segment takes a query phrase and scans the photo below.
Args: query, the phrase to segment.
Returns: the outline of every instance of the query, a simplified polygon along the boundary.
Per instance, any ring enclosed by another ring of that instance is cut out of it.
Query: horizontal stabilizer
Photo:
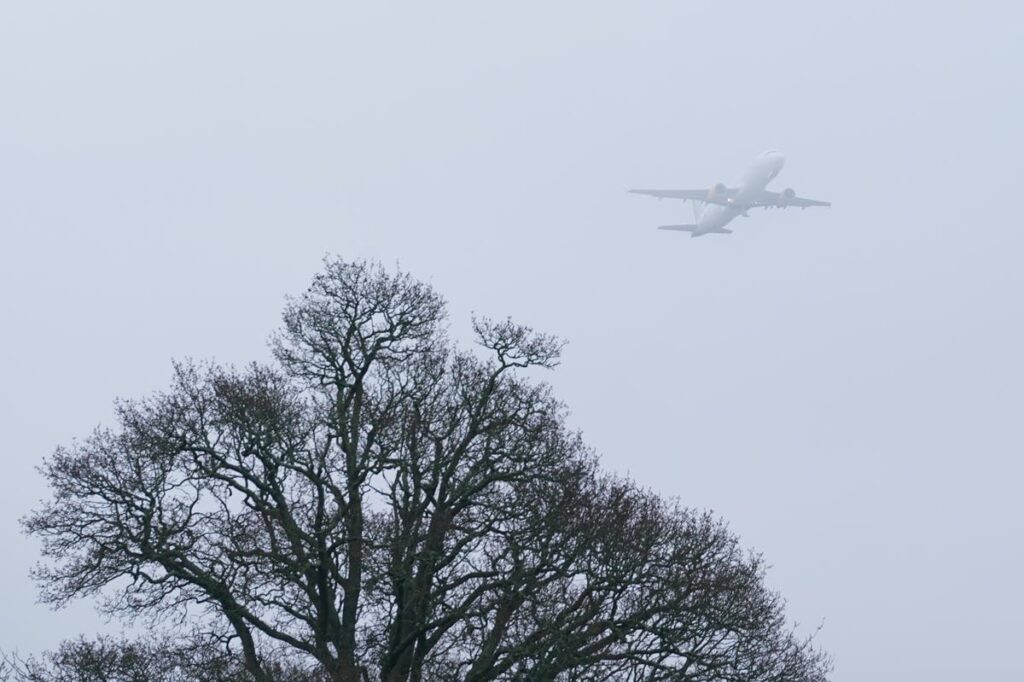
[[[720,228],[709,229],[705,231],[699,231],[699,225],[688,224],[690,225],[666,225],[660,226],[656,229],[673,231],[690,232],[692,237],[698,237],[707,234],[732,234],[732,230],[719,227]]]

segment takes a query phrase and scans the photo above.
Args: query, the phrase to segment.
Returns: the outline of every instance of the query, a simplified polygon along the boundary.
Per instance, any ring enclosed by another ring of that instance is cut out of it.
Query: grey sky
[[[110,420],[112,399],[163,388],[174,357],[192,356],[238,363],[263,358],[285,294],[303,288],[325,252],[382,258],[433,282],[451,303],[454,332],[467,336],[469,311],[514,318],[569,339],[564,364],[550,379],[607,465],[692,505],[713,508],[772,563],[771,583],[789,598],[791,615],[809,627],[826,621],[819,640],[836,656],[836,680],[1021,680],[1024,665],[1016,650],[1024,625],[1021,464],[1024,397],[1022,231],[1017,211],[1024,113],[1024,10],[1010,1],[947,4],[887,1],[846,3],[528,3],[7,2],[0,9],[0,347],[4,364],[0,403],[4,436],[0,643],[33,651],[98,625],[89,603],[55,614],[38,605],[26,573],[38,554],[14,522],[46,493],[33,468],[55,446]],[[652,228],[690,218],[688,206],[625,194],[628,187],[695,187],[735,181],[752,158],[769,147],[784,150],[788,164],[771,186],[834,202],[832,209],[759,213],[733,222],[737,234],[696,240]]]

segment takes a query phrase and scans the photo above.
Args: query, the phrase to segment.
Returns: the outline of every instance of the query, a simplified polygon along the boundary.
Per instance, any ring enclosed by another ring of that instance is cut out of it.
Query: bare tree
[[[82,596],[100,596],[103,610],[126,618],[186,619],[204,636],[219,638],[254,681],[281,679],[281,656],[335,681],[512,680],[824,680],[829,661],[806,640],[797,640],[785,623],[781,599],[764,588],[761,561],[743,552],[722,524],[599,472],[593,455],[565,423],[565,409],[531,370],[557,365],[561,342],[510,322],[474,321],[479,351],[460,350],[447,338],[444,302],[428,285],[370,263],[329,260],[308,291],[286,305],[283,328],[271,341],[278,366],[239,369],[178,363],[171,389],[146,399],[118,403],[118,424],[56,453],[42,465],[54,498],[24,520],[26,530],[42,539],[45,560],[35,572],[44,600],[58,606]]]
[[[102,637],[92,640],[80,638],[63,642],[56,651],[25,658],[10,653],[0,659],[0,680],[7,682],[185,682],[196,680],[207,682],[250,682],[253,678],[245,669],[241,659],[214,639],[207,637],[183,637],[177,633],[170,633],[170,639],[151,637],[133,640],[122,638]],[[319,671],[283,655],[264,662],[268,673],[279,682],[326,682],[327,678]]]

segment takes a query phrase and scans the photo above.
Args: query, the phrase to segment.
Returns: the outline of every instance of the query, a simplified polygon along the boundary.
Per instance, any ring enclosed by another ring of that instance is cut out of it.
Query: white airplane
[[[634,189],[629,192],[659,197],[694,201],[695,224],[661,226],[657,229],[688,232],[694,237],[712,233],[731,234],[733,230],[725,229],[726,225],[739,215],[748,216],[747,211],[752,208],[783,208],[791,206],[803,208],[810,206],[831,206],[830,202],[820,201],[798,197],[793,189],[788,188],[779,193],[766,190],[767,184],[777,176],[784,164],[784,155],[774,150],[764,153],[756,159],[744,175],[739,185],[731,188],[719,182],[709,189],[677,190],[658,190]]]

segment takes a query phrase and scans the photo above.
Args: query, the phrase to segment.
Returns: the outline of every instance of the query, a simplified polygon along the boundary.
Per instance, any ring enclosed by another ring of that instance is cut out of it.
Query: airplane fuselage
[[[642,194],[659,198],[679,199],[693,203],[695,222],[690,224],[660,225],[657,229],[689,233],[694,237],[713,233],[724,234],[732,233],[726,227],[735,217],[741,215],[746,217],[751,209],[798,207],[802,209],[813,206],[828,207],[830,202],[798,196],[791,187],[780,192],[768,190],[767,186],[780,172],[784,164],[784,156],[777,151],[771,150],[763,153],[751,164],[743,175],[738,185],[731,187],[719,182],[708,189],[630,189],[631,193]]]
[[[778,175],[784,164],[784,156],[778,152],[770,151],[757,158],[743,175],[735,195],[724,204],[710,203],[706,205],[697,222],[697,229],[690,233],[693,238],[711,233],[723,232],[725,227],[737,216],[744,215],[752,202],[763,193],[768,183]]]

